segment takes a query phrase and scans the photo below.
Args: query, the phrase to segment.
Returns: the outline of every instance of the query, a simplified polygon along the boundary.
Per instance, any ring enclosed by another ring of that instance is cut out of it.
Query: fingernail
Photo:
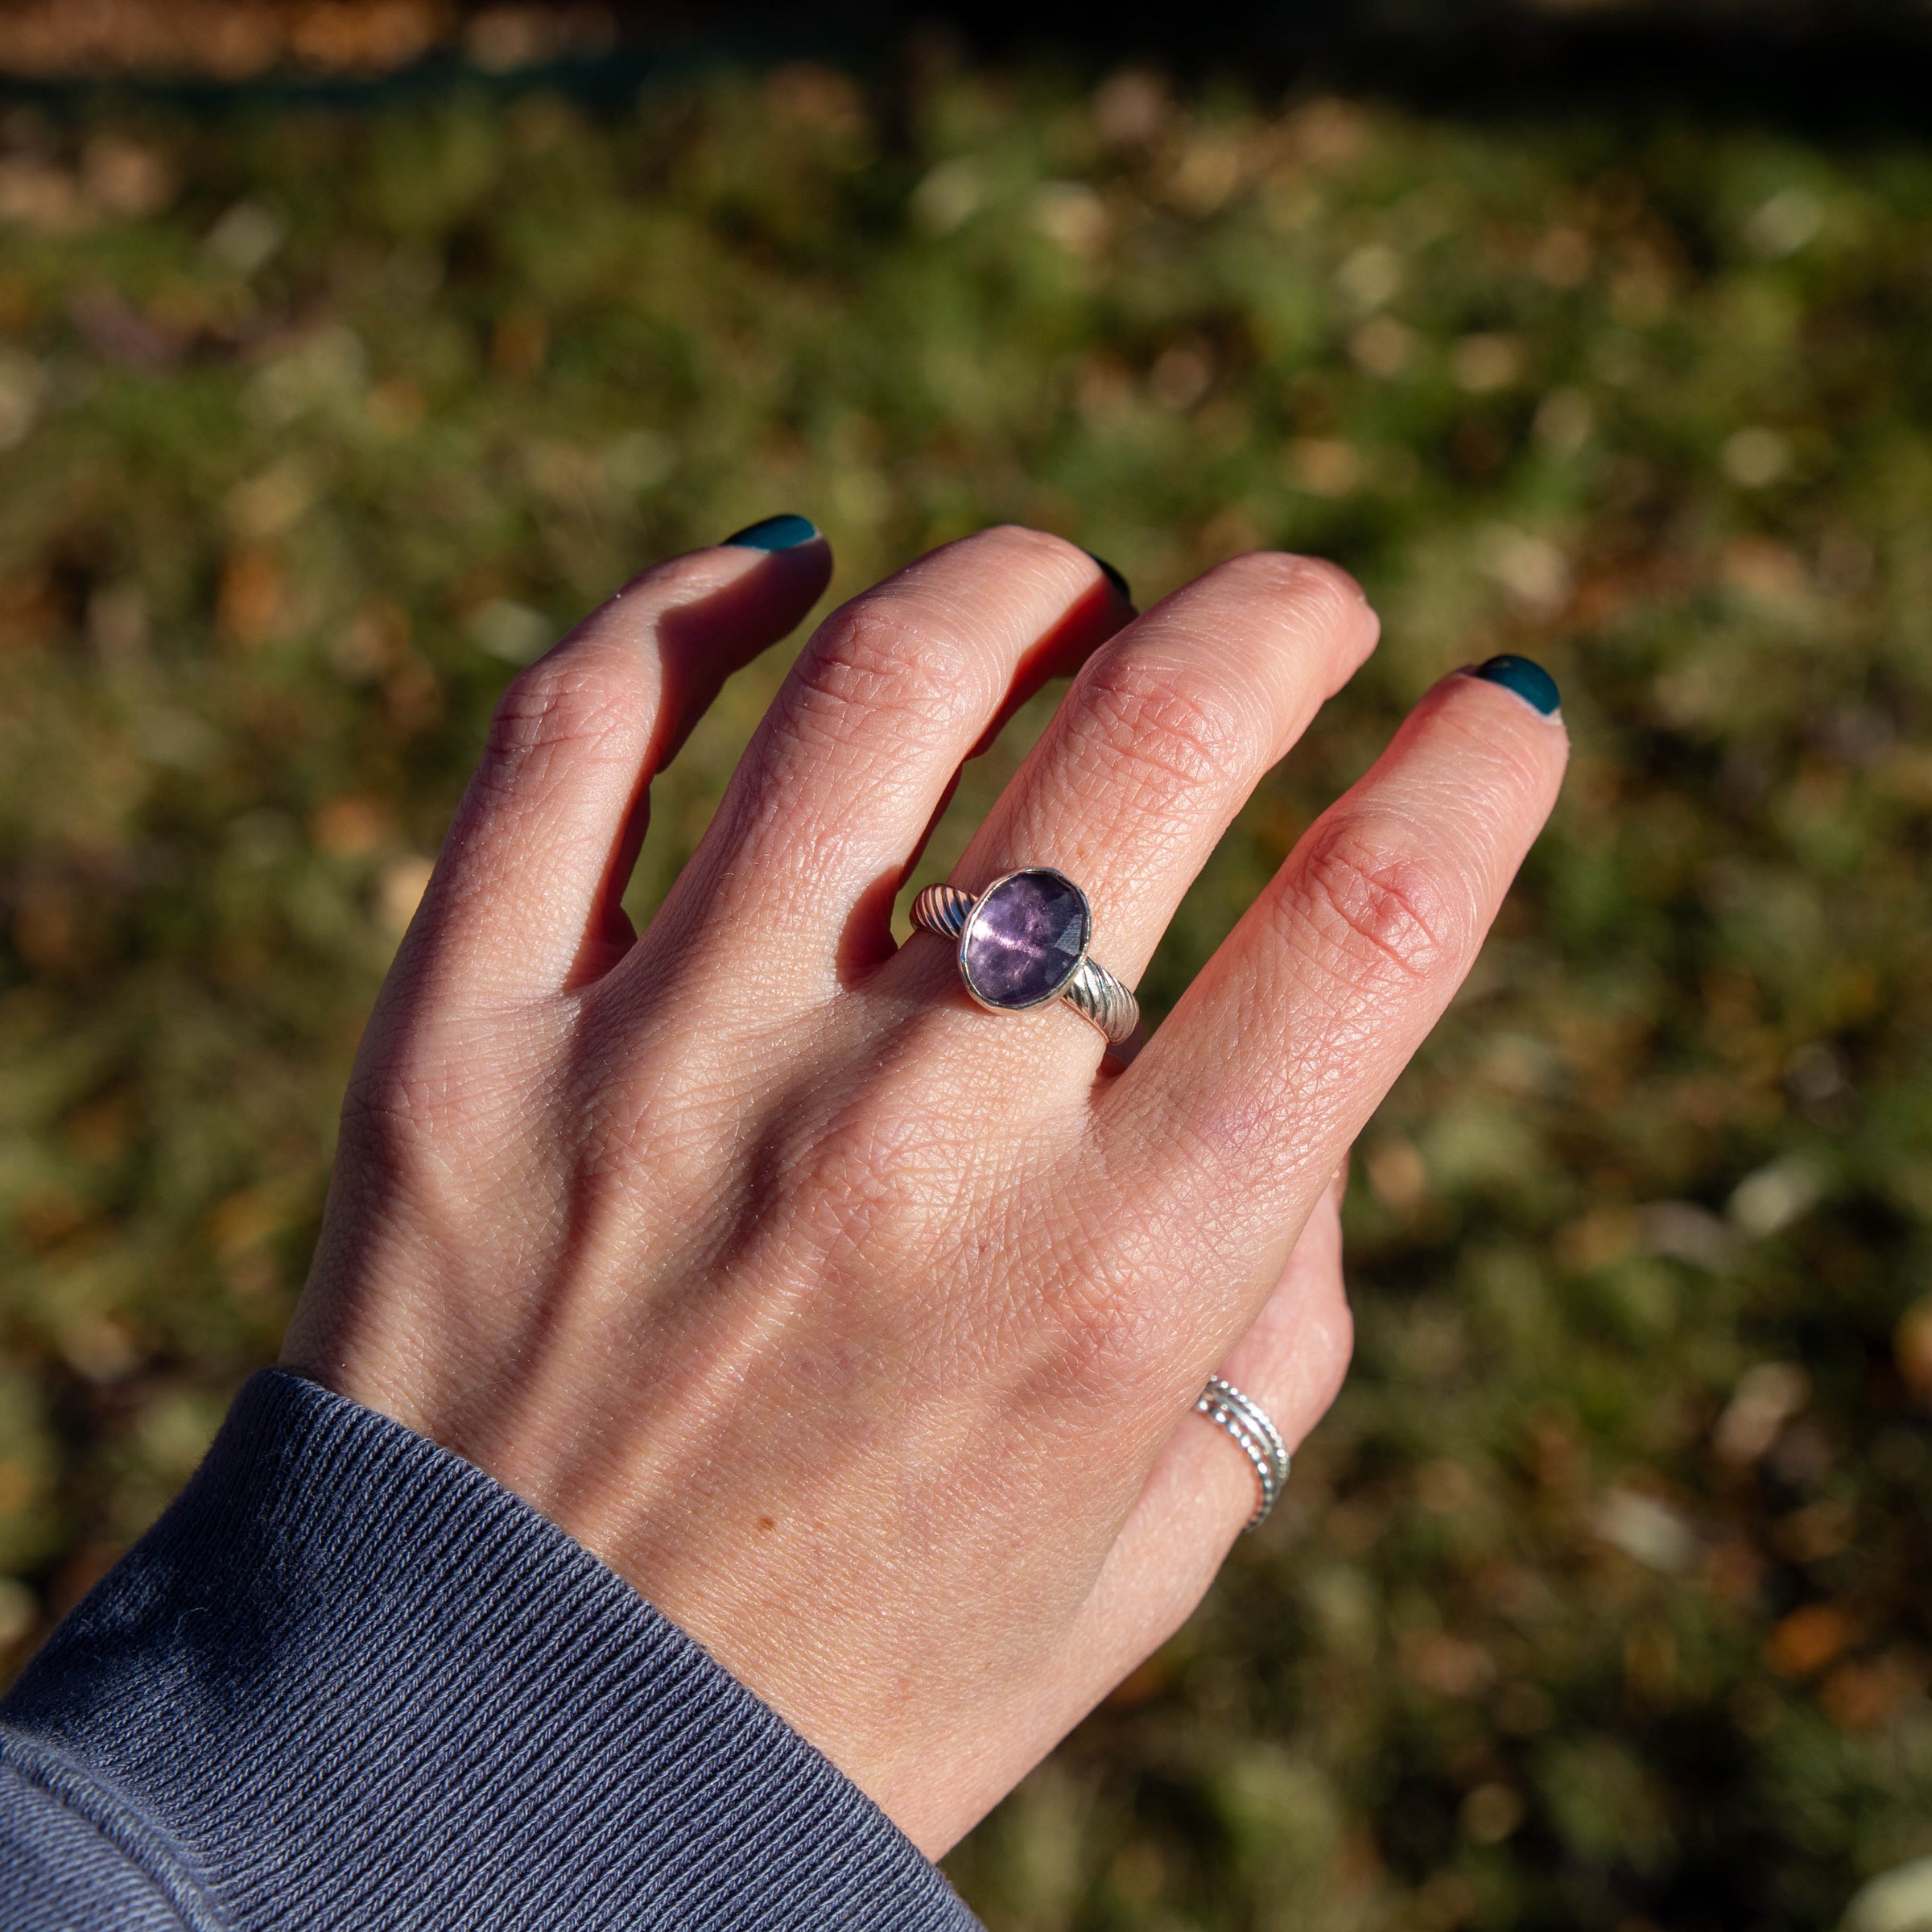
[[[1130,604],[1133,601],[1132,591],[1126,578],[1115,566],[1091,551],[1084,551],[1097,567],[1122,600]]]
[[[735,532],[721,541],[724,547],[740,547],[768,551],[780,551],[798,547],[818,538],[821,535],[815,525],[803,516],[782,513],[762,520]]]
[[[1494,683],[1512,691],[1545,716],[1557,713],[1560,706],[1560,693],[1554,679],[1538,664],[1525,657],[1502,654],[1473,667],[1469,675]]]

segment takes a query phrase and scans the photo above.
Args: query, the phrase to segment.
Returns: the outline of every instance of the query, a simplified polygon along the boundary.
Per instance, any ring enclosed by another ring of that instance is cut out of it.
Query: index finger
[[[1569,751],[1554,683],[1527,660],[1510,658],[1447,678],[1426,694],[1373,767],[1312,826],[1147,1046],[1100,1104],[1108,1175],[1216,1233],[1224,1278],[1262,1292],[1340,1160],[1463,980],[1521,861],[1554,806]],[[1236,1333],[1253,1310],[1245,1302],[1228,1314]],[[1230,1330],[1203,1338],[1211,1359]]]

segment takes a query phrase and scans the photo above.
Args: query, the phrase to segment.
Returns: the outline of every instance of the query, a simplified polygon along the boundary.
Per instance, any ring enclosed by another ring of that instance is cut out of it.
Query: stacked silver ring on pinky
[[[1195,1405],[1195,1411],[1224,1430],[1249,1459],[1257,1480],[1260,1497],[1244,1530],[1253,1530],[1265,1520],[1285,1486],[1290,1472],[1290,1457],[1282,1437],[1265,1411],[1253,1400],[1219,1376],[1211,1377]]]

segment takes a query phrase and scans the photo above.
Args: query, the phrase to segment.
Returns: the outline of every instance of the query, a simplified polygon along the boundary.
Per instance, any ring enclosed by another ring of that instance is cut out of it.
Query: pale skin
[[[951,877],[968,891],[1019,865],[1057,866],[1089,893],[1097,957],[1132,985],[1188,886],[1251,790],[1375,646],[1377,620],[1344,572],[1282,553],[1235,558],[1137,617],[1079,549],[1043,533],[1003,527],[934,551],[824,621],[753,741],[701,847],[642,935],[618,906],[642,832],[648,786],[728,674],[796,626],[829,580],[828,547],[704,549],[647,571],[513,683],[372,1020],[353,1077],[322,1240],[283,1360],[476,1462],[588,1546],[823,1750],[930,1855],[944,1852],[1196,1606],[1254,1505],[1249,1465],[1191,1404],[1216,1370],[1266,1406],[1292,1447],[1333,1400],[1352,1345],[1341,1271],[1338,1181],[1350,1144],[1459,985],[1558,790],[1568,747],[1562,724],[1497,684],[1453,675],[1426,694],[1377,764],[1315,824],[1141,1053],[1124,1067],[1070,1009],[994,1015],[967,999],[948,944],[925,933],[894,945],[891,909],[960,765],[1045,678],[1076,673],[1051,722]]]

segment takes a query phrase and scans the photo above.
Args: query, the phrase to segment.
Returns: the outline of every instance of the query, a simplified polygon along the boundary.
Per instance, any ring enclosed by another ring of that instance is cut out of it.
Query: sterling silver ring
[[[1290,1458],[1284,1440],[1267,1413],[1252,1398],[1220,1377],[1211,1377],[1195,1405],[1195,1411],[1223,1430],[1244,1453],[1253,1468],[1260,1488],[1257,1505],[1244,1529],[1252,1531],[1265,1520],[1285,1486],[1290,1472]]]
[[[1049,867],[1029,867],[998,877],[976,897],[947,884],[928,886],[916,896],[910,913],[915,926],[956,942],[959,972],[968,996],[990,1011],[1023,1011],[1063,1000],[1117,1046],[1132,1037],[1139,1022],[1137,1003],[1133,993],[1089,956],[1093,919],[1084,893],[1063,873]]]

